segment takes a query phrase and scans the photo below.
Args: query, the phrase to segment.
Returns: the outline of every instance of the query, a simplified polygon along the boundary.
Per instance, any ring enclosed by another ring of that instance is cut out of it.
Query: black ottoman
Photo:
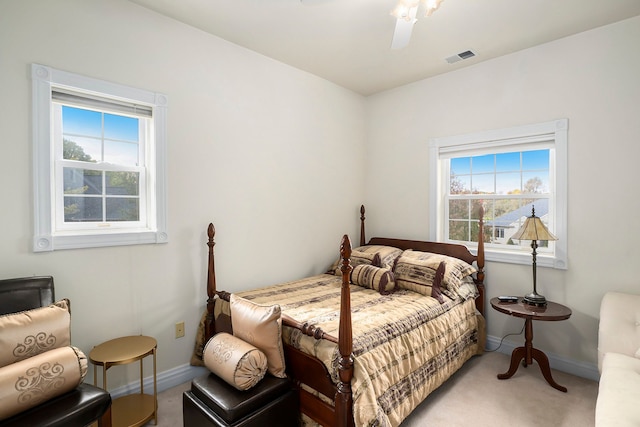
[[[275,427],[298,426],[300,417],[297,393],[288,379],[276,378],[268,375],[250,390],[240,391],[231,386],[214,374],[209,374],[192,380],[191,390],[183,392],[183,417],[184,427],[226,426],[241,427]]]

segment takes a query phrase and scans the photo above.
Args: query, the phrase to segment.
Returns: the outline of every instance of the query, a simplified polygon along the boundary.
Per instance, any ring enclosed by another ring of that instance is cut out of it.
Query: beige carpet
[[[507,380],[497,380],[496,374],[506,372],[509,364],[509,356],[498,353],[487,353],[472,359],[459,371],[417,408],[403,423],[401,427],[468,427],[500,427],[504,426],[531,427],[543,426],[548,427],[587,427],[594,426],[595,405],[598,383],[557,371],[552,372],[555,382],[568,388],[568,393],[563,393],[549,386],[544,379],[537,364],[525,368],[521,366],[514,376]],[[158,427],[182,427],[182,392],[190,387],[187,383],[167,390],[159,394],[159,406]],[[152,421],[145,426],[154,426]]]

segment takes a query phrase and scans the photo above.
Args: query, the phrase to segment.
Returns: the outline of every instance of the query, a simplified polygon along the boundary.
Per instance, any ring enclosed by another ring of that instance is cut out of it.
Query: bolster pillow
[[[267,358],[264,353],[252,345],[234,336],[227,333],[222,332],[217,334],[208,341],[203,351],[203,360],[206,367],[212,372],[229,384],[239,390],[246,390],[256,385],[265,375],[267,368]]]
[[[31,408],[74,389],[82,382],[87,372],[87,359],[82,351],[72,346],[67,346],[54,349],[0,368],[0,420],[7,418]]]

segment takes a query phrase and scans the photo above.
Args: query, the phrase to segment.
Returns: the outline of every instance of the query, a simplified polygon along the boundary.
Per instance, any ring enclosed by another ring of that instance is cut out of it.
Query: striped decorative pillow
[[[458,296],[458,290],[463,283],[464,279],[476,271],[474,267],[459,259],[443,255],[410,250],[406,250],[398,260],[393,270],[395,275],[396,281],[399,287],[415,291],[430,296],[432,292],[432,288],[435,278],[436,271],[442,262],[445,262],[445,268],[444,275],[440,284],[441,293],[455,300]]]
[[[370,254],[378,254],[380,257],[380,263],[377,265],[380,267],[389,268],[393,268],[394,262],[403,252],[401,249],[389,246],[377,245],[367,245],[354,248],[354,252],[358,252]]]
[[[392,293],[396,288],[396,284],[393,272],[387,268],[382,268],[371,265],[360,264],[355,267],[354,268],[351,273],[351,282],[356,285],[376,290],[382,295],[386,295]]]
[[[350,261],[350,265],[354,268],[359,265],[371,265],[375,266],[380,267],[380,254],[371,252],[370,253],[353,250],[351,254]],[[334,264],[331,270],[337,277],[342,275],[341,265],[342,267],[342,260],[338,259]]]

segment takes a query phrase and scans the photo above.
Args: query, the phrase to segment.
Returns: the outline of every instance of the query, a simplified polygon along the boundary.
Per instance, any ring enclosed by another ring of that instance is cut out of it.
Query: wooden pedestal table
[[[563,305],[548,301],[545,307],[540,307],[524,303],[522,299],[518,299],[518,302],[502,302],[497,298],[492,298],[490,302],[492,307],[498,311],[516,317],[525,318],[525,345],[514,349],[512,353],[510,367],[506,373],[497,375],[498,379],[507,379],[513,376],[518,369],[520,361],[523,360],[524,368],[532,364],[535,358],[546,381],[553,387],[563,392],[567,392],[567,388],[556,383],[552,377],[548,358],[545,353],[540,350],[533,347],[533,320],[550,321],[558,321],[568,319],[572,313],[571,309]]]
[[[114,399],[112,405],[112,427],[134,427],[141,426],[152,419],[157,426],[157,395],[156,372],[156,355],[157,343],[154,338],[146,336],[127,336],[105,342],[93,348],[89,354],[89,361],[94,364],[94,385],[97,385],[97,366],[103,366],[103,378],[102,382],[103,388],[107,391],[107,370],[114,365],[128,364],[140,360],[140,393],[131,394]],[[143,382],[143,358],[153,354],[153,395],[145,394]]]

